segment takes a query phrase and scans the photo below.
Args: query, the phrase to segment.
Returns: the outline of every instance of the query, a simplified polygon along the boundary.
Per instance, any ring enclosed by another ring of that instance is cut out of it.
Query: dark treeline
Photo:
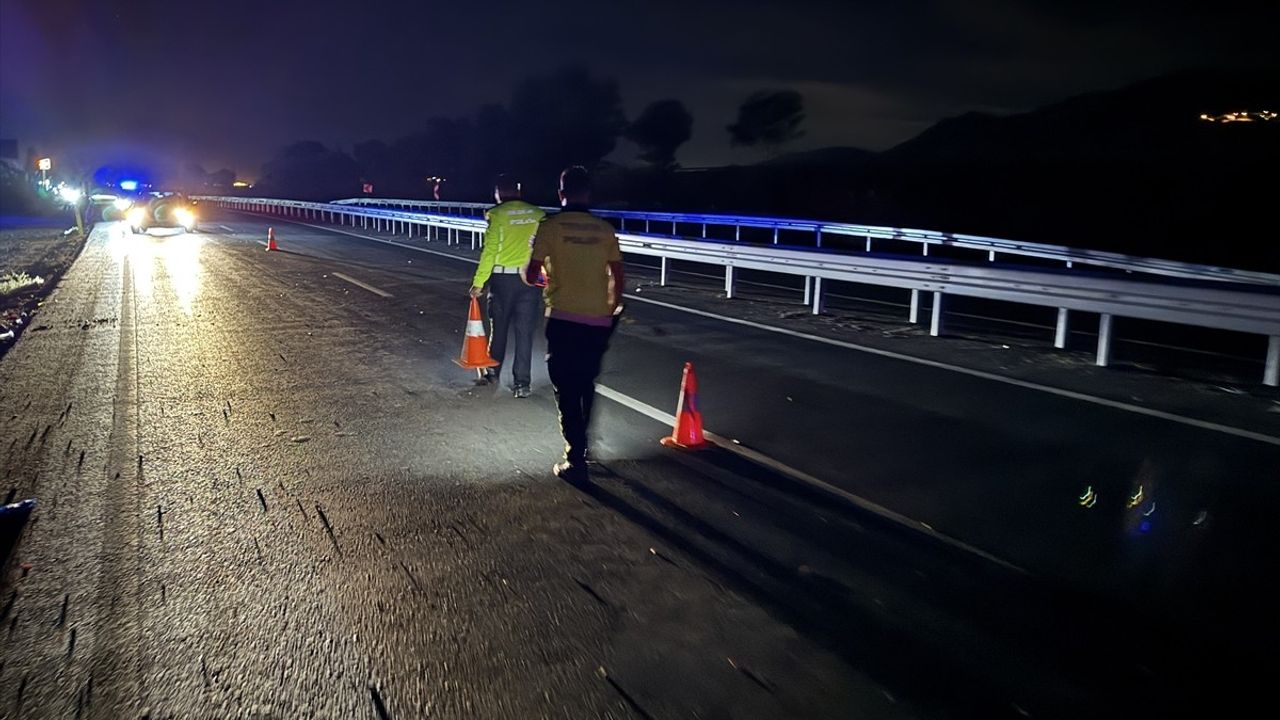
[[[525,181],[526,195],[535,202],[552,203],[555,176],[567,163],[583,164],[595,169],[598,203],[609,207],[778,215],[933,229],[1280,271],[1280,244],[1273,239],[1275,174],[1280,168],[1280,121],[1226,124],[1203,121],[1199,114],[1249,109],[1278,109],[1274,72],[1210,71],[1178,73],[1117,90],[1081,96],[1031,112],[1005,117],[971,114],[942,121],[915,138],[882,153],[836,147],[782,156],[780,149],[803,133],[804,99],[790,91],[759,92],[745,99],[735,120],[722,125],[724,143],[764,148],[769,159],[753,165],[684,169],[675,164],[676,150],[691,137],[692,117],[678,100],[654,101],[630,124],[624,117],[616,83],[576,68],[523,81],[506,105],[485,106],[469,117],[429,119],[421,132],[389,142],[374,140],[357,144],[350,154],[309,141],[289,145],[265,166],[256,193],[316,199],[357,196],[366,181],[382,197],[431,198],[434,177],[445,177],[443,200],[487,200],[496,173],[513,172]],[[640,162],[630,167],[606,161],[623,137],[638,145]]]
[[[435,189],[434,178],[443,177],[442,198],[471,200],[489,196],[495,175],[510,172],[525,180],[527,198],[542,202],[553,201],[555,176],[568,164],[581,164],[611,176],[620,170],[605,162],[623,137],[636,145],[643,166],[636,175],[669,174],[677,169],[676,152],[691,137],[693,118],[682,102],[670,98],[649,103],[632,123],[625,118],[617,83],[574,66],[545,75],[529,77],[518,84],[507,104],[485,105],[469,116],[429,118],[421,131],[389,142],[375,139],[357,143],[349,153],[314,141],[300,141],[284,147],[263,168],[256,192],[309,199],[330,199],[360,194],[365,183],[373,185],[376,196],[429,198]],[[775,149],[801,135],[798,126],[804,117],[800,94],[783,90],[758,92],[745,100],[736,122],[727,129],[735,144]]]

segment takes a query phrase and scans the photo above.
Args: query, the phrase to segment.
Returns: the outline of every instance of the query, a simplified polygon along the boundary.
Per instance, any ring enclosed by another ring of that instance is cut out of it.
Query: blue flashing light
[[[1144,533],[1149,532],[1152,526],[1151,522],[1148,520],[1143,520],[1140,525],[1140,531]]]
[[[120,180],[119,185],[121,190],[132,192],[138,190],[139,182],[136,180]]]

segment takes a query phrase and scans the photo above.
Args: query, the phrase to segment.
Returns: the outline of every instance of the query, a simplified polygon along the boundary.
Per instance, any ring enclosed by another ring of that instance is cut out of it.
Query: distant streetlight
[[[79,188],[63,185],[58,188],[58,193],[62,200],[74,208],[76,223],[78,231],[82,236],[84,233],[84,225],[80,207],[80,201],[84,195],[83,191]]]

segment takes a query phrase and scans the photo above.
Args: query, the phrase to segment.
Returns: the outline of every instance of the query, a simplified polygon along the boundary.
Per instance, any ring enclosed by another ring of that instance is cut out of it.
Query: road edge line
[[[704,432],[704,437],[713,444],[742,458],[790,478],[794,481],[834,496],[876,516],[895,524],[928,536],[953,548],[986,560],[1003,568],[1024,575],[1030,574],[1027,570],[988,552],[938,531],[926,523],[908,517],[820,479],[762,453],[711,432]],[[597,384],[596,390],[598,394],[651,419],[666,425],[674,424],[675,417],[641,401],[604,385]]]

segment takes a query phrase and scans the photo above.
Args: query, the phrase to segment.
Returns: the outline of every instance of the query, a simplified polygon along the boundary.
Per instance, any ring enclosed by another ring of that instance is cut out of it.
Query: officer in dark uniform
[[[589,213],[590,185],[587,170],[577,165],[561,172],[559,194],[563,211],[543,221],[536,230],[529,262],[522,276],[527,284],[535,285],[545,269],[547,283],[544,293],[547,321],[546,328],[548,372],[555,392],[566,449],[564,460],[552,469],[562,479],[577,481],[587,478],[588,427],[601,363],[621,310],[620,300],[624,289],[624,272],[618,239],[611,224]]]

